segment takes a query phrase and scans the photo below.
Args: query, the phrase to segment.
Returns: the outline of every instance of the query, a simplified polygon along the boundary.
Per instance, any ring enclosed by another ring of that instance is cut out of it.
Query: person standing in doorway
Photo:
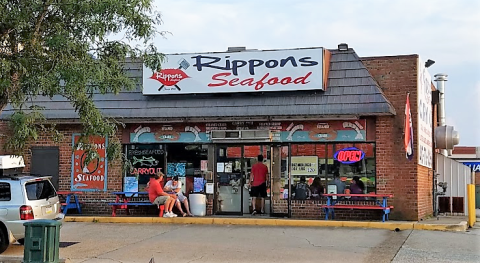
[[[257,213],[256,208],[256,199],[257,197],[261,198],[261,213],[264,214],[265,200],[267,196],[267,182],[268,168],[263,162],[263,155],[257,155],[258,162],[252,166],[250,180],[251,184],[251,188],[252,206],[253,210],[252,215],[254,215]]]

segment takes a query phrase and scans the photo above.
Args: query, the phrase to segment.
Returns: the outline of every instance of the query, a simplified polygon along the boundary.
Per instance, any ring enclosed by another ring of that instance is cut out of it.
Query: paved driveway
[[[61,231],[61,239],[60,258],[69,258],[73,262],[148,262],[153,256],[156,262],[272,262],[431,262],[480,262],[480,228],[466,233],[460,233],[429,231],[403,231],[397,232],[379,229],[329,228],[246,226],[135,224],[73,223],[65,223]],[[23,255],[23,246],[13,245],[3,255]]]

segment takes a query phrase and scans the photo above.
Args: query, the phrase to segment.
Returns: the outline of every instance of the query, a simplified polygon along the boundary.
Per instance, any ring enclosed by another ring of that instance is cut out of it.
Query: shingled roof
[[[177,95],[146,96],[142,94],[142,90],[140,86],[134,91],[124,91],[117,95],[111,94],[95,94],[94,99],[97,106],[106,116],[120,118],[125,122],[143,120],[160,120],[181,119],[185,120],[198,118],[209,119],[272,117],[303,117],[326,118],[332,117],[339,118],[347,116],[363,116],[396,115],[395,110],[390,102],[386,99],[379,86],[370,74],[353,49],[345,51],[331,50],[331,60],[326,91],[271,92],[255,93],[217,94]],[[47,119],[70,121],[78,120],[78,115],[73,109],[69,101],[59,95],[52,98],[40,97],[36,98],[36,104],[45,107],[44,114]],[[128,63],[127,68],[132,77],[137,77],[141,81],[143,68],[141,63]],[[6,119],[15,111],[8,105],[1,114],[0,119]]]

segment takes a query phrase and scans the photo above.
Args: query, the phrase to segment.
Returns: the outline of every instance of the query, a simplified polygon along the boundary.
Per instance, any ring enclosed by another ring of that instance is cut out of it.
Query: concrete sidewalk
[[[209,217],[183,217],[171,218],[149,217],[131,217],[119,216],[115,217],[103,216],[67,216],[65,219],[66,222],[87,222],[110,223],[151,223],[174,224],[188,224],[211,225],[245,225],[268,226],[288,226],[311,227],[340,227],[363,228],[385,229],[392,230],[425,230],[448,231],[466,231],[468,228],[467,219],[463,216],[445,216],[421,221],[417,222],[411,221],[389,221],[385,222],[373,221],[347,221],[325,220],[310,220],[288,219],[261,217],[227,217],[223,216]]]

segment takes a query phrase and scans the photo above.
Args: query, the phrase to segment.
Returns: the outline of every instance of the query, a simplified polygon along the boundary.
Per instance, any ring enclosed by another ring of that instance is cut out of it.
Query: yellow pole
[[[467,185],[468,211],[468,223],[469,227],[473,227],[476,221],[475,201],[475,185],[473,184],[469,184]]]

